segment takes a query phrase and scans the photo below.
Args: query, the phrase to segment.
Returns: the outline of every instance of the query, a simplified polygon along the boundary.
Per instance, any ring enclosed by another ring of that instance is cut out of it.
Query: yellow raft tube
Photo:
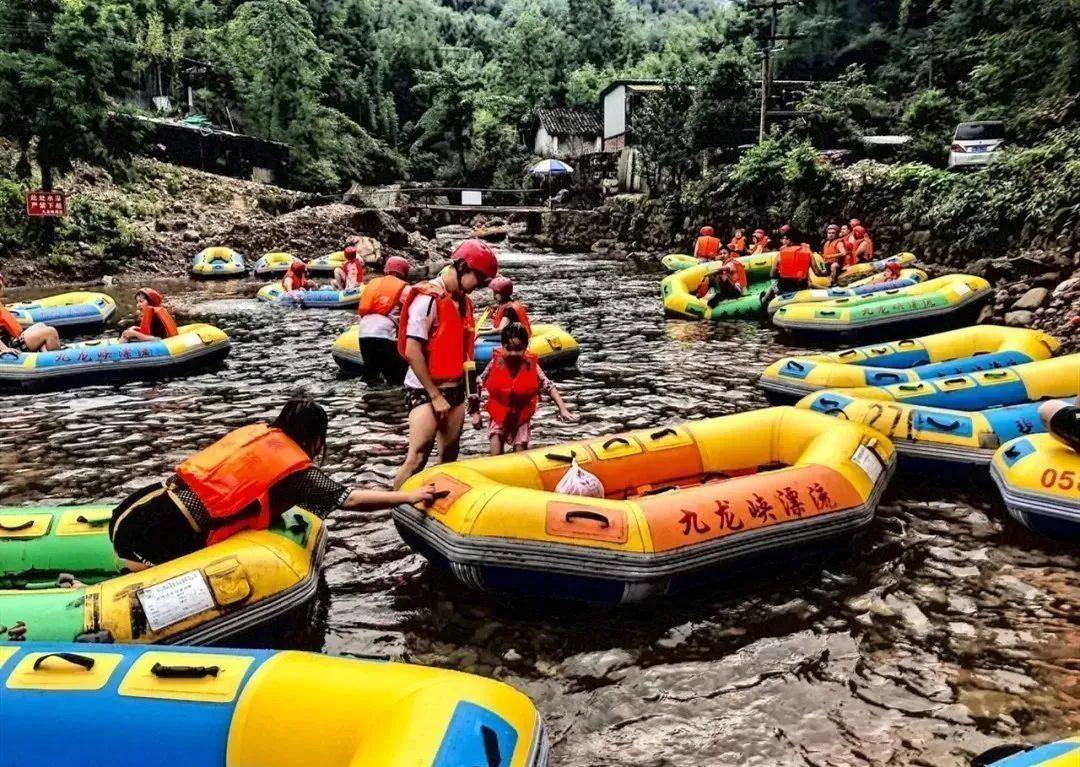
[[[89,326],[98,326],[104,324],[117,308],[114,299],[109,295],[96,292],[77,291],[11,304],[6,306],[23,328],[28,327],[38,322],[42,322],[60,330],[69,329],[85,329]]]
[[[229,247],[211,247],[203,250],[194,257],[190,273],[197,278],[223,278],[243,276],[248,271],[243,256]]]
[[[1046,433],[1019,437],[1005,444],[995,453],[990,466],[991,475],[1000,492],[1009,514],[1026,527],[1045,535],[1072,540],[1080,540],[1080,454]]]
[[[850,535],[869,522],[895,464],[890,441],[867,427],[787,406],[609,436],[511,454],[457,462],[431,468],[408,480],[407,489],[432,482],[443,495],[429,508],[400,505],[392,514],[399,531],[410,546],[466,583],[480,589],[606,602],[632,602],[697,586],[737,564],[743,565],[782,552],[786,555]],[[556,494],[555,488],[574,460],[603,483],[605,498]]]
[[[785,402],[796,400],[811,392],[828,388],[849,388],[906,383],[1011,366],[1049,358],[1061,345],[1057,339],[1039,330],[991,325],[978,325],[926,336],[868,345],[825,354],[783,358],[770,365],[761,375],[760,382],[771,402]]]
[[[548,744],[541,718],[526,696],[503,683],[460,672],[395,663],[332,657],[306,652],[223,649],[0,643],[0,700],[4,701],[4,764],[49,767],[122,763],[153,767],[545,767],[548,761]]]
[[[909,268],[901,270],[897,278],[880,283],[878,274],[872,275],[850,283],[848,287],[814,288],[779,295],[772,299],[766,309],[772,314],[782,307],[791,305],[815,303],[846,298],[850,299],[884,292],[890,290],[907,287],[923,282],[928,278],[927,272],[918,269]]]
[[[257,277],[284,275],[293,263],[302,260],[287,252],[273,251],[265,254],[257,260],[253,268],[254,275]]]
[[[313,274],[333,274],[336,269],[344,265],[345,261],[345,256],[344,251],[337,251],[332,253],[312,259],[308,262],[309,272]]]

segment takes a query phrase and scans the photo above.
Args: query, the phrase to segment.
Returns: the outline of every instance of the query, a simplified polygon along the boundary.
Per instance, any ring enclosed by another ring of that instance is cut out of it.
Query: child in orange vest
[[[139,315],[139,325],[129,327],[121,333],[121,342],[140,342],[157,340],[178,335],[178,329],[174,319],[163,304],[164,299],[161,293],[151,288],[140,288],[136,294],[136,305]]]
[[[511,323],[501,331],[502,348],[495,351],[491,362],[480,376],[478,382],[487,393],[487,411],[489,415],[488,433],[491,455],[500,455],[508,445],[515,453],[528,449],[531,435],[530,424],[538,405],[541,394],[547,394],[557,406],[559,419],[573,423],[578,418],[568,410],[558,390],[542,371],[536,356],[527,351],[529,334],[521,323]],[[473,427],[479,429],[482,425],[482,417],[478,408],[472,415]]]

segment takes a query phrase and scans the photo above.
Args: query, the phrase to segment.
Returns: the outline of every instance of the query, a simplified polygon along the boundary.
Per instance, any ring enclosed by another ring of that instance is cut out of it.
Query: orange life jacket
[[[358,311],[360,316],[375,314],[389,316],[398,305],[402,294],[408,283],[395,275],[384,275],[373,279],[366,286],[360,300]]]
[[[18,338],[22,334],[24,330],[14,315],[0,304],[0,329],[12,339]]]
[[[346,260],[343,264],[341,268],[346,281],[346,288],[351,283],[353,287],[361,285],[365,274],[364,264],[357,258],[350,260]]]
[[[766,236],[752,244],[751,249],[751,255],[759,255],[765,252],[769,244],[769,238]]]
[[[719,239],[713,236],[699,236],[696,242],[694,255],[698,258],[711,259],[715,258],[718,253],[721,244]]]
[[[524,325],[530,336],[532,335],[531,324],[530,320],[524,306],[519,301],[511,301],[504,304],[498,305],[495,309],[492,316],[492,321],[493,327],[498,328],[502,321],[508,311],[512,311],[516,316],[518,322]]]
[[[825,261],[829,263],[837,261],[846,256],[846,252],[840,239],[827,240],[823,243],[822,250],[822,256]]]
[[[399,326],[401,330],[407,329],[410,309],[418,295],[427,295],[433,299],[437,318],[437,326],[427,342],[427,362],[429,374],[436,384],[456,382],[463,378],[465,361],[472,359],[475,340],[475,323],[472,300],[466,295],[462,297],[461,305],[448,293],[442,294],[428,281],[413,286],[406,294],[403,302]],[[404,358],[408,336],[407,332],[398,332],[398,352]]]
[[[203,504],[212,520],[211,528],[207,533],[207,544],[216,543],[244,530],[261,530],[269,528],[272,520],[269,498],[270,488],[289,475],[309,468],[313,465],[309,456],[291,439],[280,430],[264,424],[255,424],[239,428],[187,459],[177,467],[176,473]]]
[[[812,252],[806,244],[786,246],[780,249],[779,254],[778,276],[785,279],[804,280],[808,278],[812,260]]]
[[[142,311],[140,317],[139,332],[161,338],[169,338],[178,335],[178,329],[175,321],[166,308],[159,306],[147,306]]]
[[[742,262],[735,258],[730,258],[725,263],[733,267],[734,271],[732,279],[733,283],[737,285],[743,290],[747,289],[748,281],[746,270]]]
[[[518,425],[528,422],[534,415],[538,405],[540,389],[539,364],[536,356],[528,352],[523,355],[517,374],[511,373],[504,351],[496,348],[493,353],[490,369],[486,376],[485,387],[488,393],[486,408],[493,421],[508,429],[516,429]]]
[[[746,249],[746,242],[745,237],[733,237],[728,246],[728,249],[738,254],[744,253]]]

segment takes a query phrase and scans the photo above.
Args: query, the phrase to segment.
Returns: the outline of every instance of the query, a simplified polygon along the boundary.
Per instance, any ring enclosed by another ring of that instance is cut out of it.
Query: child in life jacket
[[[491,362],[479,377],[478,382],[487,395],[486,409],[489,415],[488,432],[491,455],[501,455],[507,446],[517,453],[528,449],[531,435],[530,424],[542,394],[549,396],[558,409],[560,420],[572,422],[578,418],[568,410],[558,390],[542,371],[535,355],[527,351],[529,335],[521,323],[510,323],[501,332],[502,348],[495,351]],[[473,426],[477,429],[482,428],[482,417],[478,408],[472,415]]]
[[[139,324],[125,329],[121,335],[121,342],[140,342],[158,340],[175,336],[178,332],[176,323],[169,311],[164,307],[162,294],[151,288],[139,288],[136,294],[136,306],[139,317]]]
[[[501,331],[510,324],[516,322],[524,325],[530,336],[532,332],[531,323],[525,307],[520,301],[514,299],[514,283],[507,277],[499,276],[491,281],[490,287],[497,302],[491,316],[491,320],[494,330]]]
[[[727,246],[729,251],[736,256],[740,256],[746,254],[747,246],[745,235],[745,230],[742,228],[736,228],[734,232],[733,236]]]
[[[358,249],[354,246],[349,246],[344,249],[345,261],[343,265],[335,269],[334,285],[337,290],[345,290],[354,289],[362,285],[365,273],[363,261],[358,258]]]

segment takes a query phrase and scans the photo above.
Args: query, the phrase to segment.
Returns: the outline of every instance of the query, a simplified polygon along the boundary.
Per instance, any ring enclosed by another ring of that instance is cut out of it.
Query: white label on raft
[[[972,292],[971,288],[969,288],[967,284],[962,282],[958,282],[958,283],[954,285],[954,289],[958,297],[962,297]]]
[[[883,470],[883,465],[875,452],[863,445],[859,445],[851,460],[858,466],[859,466],[872,482],[876,483]]]
[[[184,341],[183,342],[185,347],[189,349],[202,345],[202,341],[198,334],[185,334],[183,337]]]
[[[137,595],[150,628],[156,632],[198,613],[214,608],[215,604],[209,588],[201,572],[197,570],[173,578],[139,591]]]

